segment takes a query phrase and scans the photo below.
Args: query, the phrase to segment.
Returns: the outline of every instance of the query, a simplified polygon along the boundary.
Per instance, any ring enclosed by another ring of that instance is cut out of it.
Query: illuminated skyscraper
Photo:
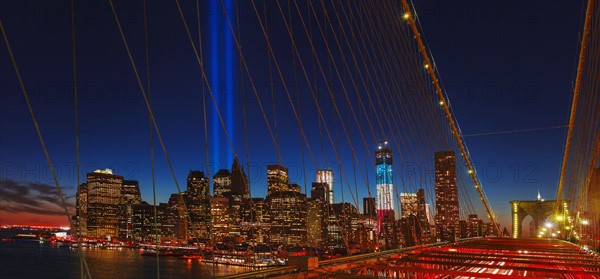
[[[200,198],[209,198],[210,194],[208,182],[208,178],[205,176],[204,172],[195,170],[190,170],[187,179],[187,191],[189,195]]]
[[[87,189],[88,193],[87,220],[87,236],[91,238],[113,238],[118,236],[119,210],[122,194],[123,176],[114,175],[109,168],[104,170],[97,170],[92,173],[87,173]]]
[[[379,143],[378,149],[375,153],[376,161],[376,177],[377,199],[376,198],[377,206],[378,232],[382,232],[382,225],[385,220],[391,217],[393,221],[394,216],[393,187],[393,182],[392,167],[393,161],[392,152],[388,145],[387,141]]]
[[[214,243],[221,243],[229,236],[231,220],[230,221],[229,206],[229,199],[224,197],[214,197],[210,198],[211,224],[212,239]]]
[[[133,213],[133,206],[142,203],[141,196],[139,185],[139,182],[134,180],[124,180],[123,182],[121,191],[122,193],[120,205],[119,222],[119,239],[122,240],[128,239],[132,239]]]
[[[313,197],[307,200],[307,241],[310,246],[317,247],[323,247],[327,239],[327,204],[323,199]]]
[[[289,184],[288,169],[282,166],[278,165],[268,165],[267,168],[267,172],[268,194],[269,196],[276,192],[285,191],[289,191]]]
[[[189,219],[191,223],[188,228],[190,231],[189,236],[195,238],[199,238],[199,241],[206,241],[210,239],[211,222],[209,180],[202,171],[193,170],[189,172],[187,179],[187,191],[185,194],[186,205],[188,209]],[[176,196],[172,202],[172,206],[176,206],[178,210],[178,214],[183,214],[187,222],[187,216],[185,216],[185,211],[183,203],[180,202]]]
[[[76,195],[76,220],[78,226],[77,230],[81,230],[79,234],[80,236],[85,237],[87,236],[87,216],[88,198],[88,194],[87,183],[82,183],[79,187],[78,191]]]
[[[184,204],[184,200],[188,199],[187,192],[180,193],[182,194],[177,193],[171,194],[171,195],[168,201],[168,206],[172,209],[175,216],[174,222],[176,226],[175,230],[177,233],[177,239],[184,242],[188,241],[189,231],[189,221],[188,217],[186,213],[188,212],[185,208]],[[193,237],[202,237],[198,231],[194,231]],[[210,238],[210,229],[203,233],[206,237]],[[207,228],[210,228],[210,222],[211,224],[210,216],[210,212],[209,210],[208,223]],[[211,207],[209,203],[207,207]]]
[[[155,217],[154,205],[146,202],[142,202],[139,204],[133,205],[133,214],[132,239],[138,242],[144,242],[157,243],[169,241],[178,241],[178,225],[177,210],[165,203],[156,204],[156,215]]]
[[[444,152],[435,152],[435,183],[436,205],[436,214],[435,219],[437,236],[440,241],[454,241],[455,235],[459,233],[459,214],[458,191],[456,183],[456,163],[454,151],[446,151]]]
[[[232,188],[231,172],[229,170],[225,169],[220,169],[213,177],[213,196],[216,197],[229,197],[229,193],[231,192]]]
[[[417,193],[400,193],[401,212],[401,216],[405,217],[410,215],[414,215],[417,216],[418,212],[418,200]]]
[[[430,233],[429,212],[429,206],[426,202],[424,189],[420,188],[416,193],[417,197],[417,212],[418,224],[420,225],[422,234],[421,235],[421,239],[426,239],[429,237]]]
[[[307,232],[306,220],[307,214],[307,200],[305,194],[292,191],[280,191],[268,196],[266,200],[270,210],[270,218],[269,241],[272,243],[295,245],[299,243],[306,242]]]
[[[241,235],[245,242],[254,245],[261,243],[266,243],[269,233],[268,229],[269,217],[269,208],[264,198],[251,198],[253,199],[248,199],[244,205],[243,214],[243,220],[240,225]]]
[[[327,190],[326,194],[327,200],[329,204],[333,204],[334,202],[333,181],[333,171],[328,169],[324,169],[322,170],[317,170],[316,175],[316,182],[319,183],[327,183]]]

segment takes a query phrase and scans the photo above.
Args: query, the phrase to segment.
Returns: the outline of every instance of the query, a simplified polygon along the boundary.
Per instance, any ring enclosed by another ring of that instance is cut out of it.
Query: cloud
[[[57,215],[65,215],[64,208],[56,187],[52,185],[36,182],[20,183],[13,180],[0,180],[0,211],[16,213],[27,213],[52,216]],[[65,194],[65,201],[69,210],[69,214],[73,214],[74,200],[74,196],[69,196]]]

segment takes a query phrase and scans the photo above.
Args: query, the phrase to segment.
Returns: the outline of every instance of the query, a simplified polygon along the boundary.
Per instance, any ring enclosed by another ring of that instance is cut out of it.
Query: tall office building
[[[87,236],[91,238],[113,238],[118,236],[119,210],[122,194],[123,176],[114,175],[109,168],[104,170],[98,170],[87,174],[87,197],[88,201],[87,212]]]
[[[417,216],[418,212],[418,200],[417,193],[400,193],[401,212],[401,216],[405,217],[411,215]]]
[[[249,199],[249,192],[248,179],[242,167],[239,162],[237,157],[235,157],[232,165],[231,174],[231,190],[234,195],[240,195],[244,199]]]
[[[77,230],[80,230],[79,236],[83,237],[87,237],[87,216],[88,196],[87,183],[82,183],[79,188],[76,194],[76,218]]]
[[[186,209],[184,206],[184,200],[188,199],[187,192],[180,193],[182,194],[177,193],[171,194],[171,195],[168,201],[168,206],[172,209],[175,216],[174,224],[176,225],[175,230],[177,233],[177,239],[183,242],[187,242],[189,238],[190,227]],[[192,231],[195,233],[194,238],[200,234],[199,230]],[[208,234],[208,238],[210,238],[210,232],[208,229],[204,234]],[[209,229],[210,227],[210,217],[209,215],[208,224]]]
[[[327,200],[326,197],[328,189],[328,185],[325,183],[318,182],[314,182],[312,183],[311,194],[311,198],[315,199],[319,199],[324,202],[328,201]]]
[[[456,236],[459,232],[459,212],[458,191],[456,183],[456,161],[454,151],[446,151],[442,152],[435,152],[435,183],[436,205],[436,214],[435,218],[437,237],[440,241],[454,241]]]
[[[210,198],[210,192],[208,179],[202,171],[194,170],[190,170],[188,174],[187,181],[187,192],[191,195],[195,197],[202,198]]]
[[[306,220],[307,208],[307,200],[304,194],[292,191],[279,191],[267,197],[267,201],[270,211],[270,226],[269,241],[272,243],[295,245],[298,243],[306,242],[307,232]]]
[[[385,221],[390,219],[394,220],[394,210],[393,187],[393,179],[392,170],[393,158],[391,149],[388,145],[387,141],[380,143],[376,152],[375,151],[376,163],[376,178],[377,198],[376,202],[377,208],[378,232],[382,232],[382,226]]]
[[[371,217],[375,217],[376,215],[376,205],[375,207],[376,202],[374,197],[365,197],[367,198],[363,198],[363,211],[364,215]]]
[[[319,183],[327,183],[327,190],[326,194],[327,200],[329,204],[333,204],[334,202],[333,180],[333,171],[329,169],[324,169],[322,170],[317,170],[316,175],[316,182]]]
[[[287,191],[289,190],[289,184],[288,169],[282,166],[278,165],[268,165],[267,168],[267,172],[268,194],[269,196],[276,192]]]
[[[185,200],[191,224],[188,223],[189,235],[197,241],[205,242],[210,239],[211,221],[209,180],[202,171],[192,170],[188,173],[187,182],[187,192],[185,192]],[[175,199],[173,206],[177,206],[178,214],[183,213],[186,218],[184,209],[182,204]]]
[[[326,242],[328,233],[327,232],[327,204],[325,200],[319,198],[311,197],[307,202],[307,241],[310,246],[315,247],[324,247]]]
[[[154,209],[155,209],[154,205],[146,202],[142,202],[133,206],[133,223],[131,235],[133,240],[140,242],[159,243],[169,241],[175,242],[180,240],[178,237],[178,226],[177,211],[168,204],[162,203],[156,205],[156,216]]]
[[[425,193],[423,188],[420,188],[417,192],[417,214],[418,224],[420,225],[422,234],[421,235],[421,239],[425,239],[425,240],[429,237],[430,233],[430,225],[428,217],[428,206],[426,203]]]
[[[220,169],[213,177],[213,196],[216,197],[227,197],[229,196],[232,189],[232,186],[231,173],[229,170],[225,169]]]
[[[230,218],[229,205],[229,199],[224,197],[214,197],[210,199],[211,219],[211,223],[212,241],[215,243],[220,243],[224,242],[229,235],[231,222]]]
[[[477,214],[469,214],[468,219],[468,230],[467,237],[479,237],[483,236],[483,227],[484,225],[483,220],[479,219]]]
[[[119,240],[132,240],[133,236],[132,234],[133,220],[133,206],[142,203],[141,196],[139,185],[139,182],[134,180],[124,180],[122,186],[121,192],[122,192],[120,204],[119,223]]]
[[[241,235],[245,242],[254,245],[265,243],[267,243],[268,234],[269,210],[264,198],[252,198],[245,201],[243,212],[243,221],[240,226]]]

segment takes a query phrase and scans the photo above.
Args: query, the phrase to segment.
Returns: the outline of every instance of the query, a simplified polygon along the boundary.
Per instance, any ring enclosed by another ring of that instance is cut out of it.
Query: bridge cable
[[[153,216],[154,222],[153,226],[154,230],[154,237],[156,253],[156,270],[157,278],[160,278],[159,244],[159,237],[157,205],[155,175],[155,159],[153,138],[152,115],[149,114],[149,143],[151,159],[151,175],[153,195]],[[143,13],[144,35],[145,60],[146,72],[146,91],[149,105],[151,105],[150,82],[149,46],[147,4],[147,0],[143,0]]]
[[[428,67],[428,71],[435,86],[439,98],[455,137],[458,143],[474,183],[488,214],[489,218],[493,224],[498,234],[501,235],[501,232],[496,222],[494,213],[493,213],[474,170],[465,146],[461,138],[461,135],[450,112],[450,107],[446,104],[448,103],[440,86],[433,67]],[[416,25],[415,19],[409,16],[408,20],[411,25],[413,32],[413,34],[416,38],[419,45],[419,49],[425,61],[426,65],[431,65],[430,59],[424,46]],[[402,5],[406,12],[412,13],[406,0],[402,0]]]
[[[574,126],[575,119],[577,114],[577,108],[583,73],[583,68],[586,56],[587,45],[589,38],[589,34],[592,15],[593,12],[594,0],[588,0],[588,3],[586,11],[586,17],[584,25],[584,31],[582,37],[577,73],[573,95],[569,124],[569,128],[567,134],[564,153],[563,160],[557,193],[556,204],[556,210],[560,211],[560,204],[565,176],[566,172]]]
[[[77,188],[79,194],[81,190],[80,158],[79,139],[78,101],[77,74],[76,51],[76,43],[75,36],[76,38],[75,25],[75,1],[71,0],[70,6],[71,18],[71,32],[72,54],[73,78],[73,99],[74,103],[75,137],[75,143],[77,183]],[[81,211],[76,202],[77,222],[77,226],[75,236],[77,239],[78,248],[80,256],[80,271],[81,269],[80,277],[85,278],[86,273],[90,279],[91,275],[89,271],[82,246],[82,242],[83,236],[82,232]]]
[[[47,163],[49,168],[59,196],[61,201],[61,204],[63,208],[71,229],[77,228],[73,224],[68,211],[68,206],[58,180],[56,173],[52,164],[51,158],[42,135],[37,119],[30,102],[28,94],[26,89],[20,72],[11,46],[4,26],[2,21],[0,19],[0,30],[2,34],[4,40],[6,44],[7,50],[17,77],[19,82],[20,87],[22,92],[29,111],[31,117],[39,140],[44,152]]]

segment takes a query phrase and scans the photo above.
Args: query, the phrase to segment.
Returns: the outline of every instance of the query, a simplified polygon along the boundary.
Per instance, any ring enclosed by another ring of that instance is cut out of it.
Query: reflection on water
[[[0,278],[80,278],[80,262],[76,250],[62,246],[54,246],[49,243],[27,242],[1,242],[0,247]],[[157,258],[152,256],[141,256],[139,250],[135,249],[83,249],[92,278],[157,278]],[[174,257],[161,257],[159,260],[160,278],[208,278],[245,272],[252,269],[245,267],[216,265],[205,263],[200,263],[196,260],[185,260]]]

